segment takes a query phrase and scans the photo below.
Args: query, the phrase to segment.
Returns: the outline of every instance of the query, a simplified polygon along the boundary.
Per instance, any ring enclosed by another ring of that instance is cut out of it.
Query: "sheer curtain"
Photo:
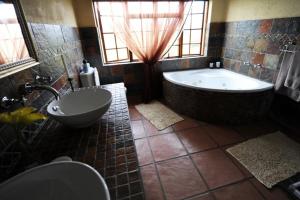
[[[144,98],[145,102],[149,102],[153,97],[155,90],[154,69],[154,64],[166,54],[181,32],[186,18],[190,10],[193,1],[118,1],[120,2],[112,1],[110,2],[95,2],[94,5],[98,16],[97,21],[99,24],[99,16],[109,17],[115,34],[118,38],[124,42],[132,53],[140,60],[144,62]]]

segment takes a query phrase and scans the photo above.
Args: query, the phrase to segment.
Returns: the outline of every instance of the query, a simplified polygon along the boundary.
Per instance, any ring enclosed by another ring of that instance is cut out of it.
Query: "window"
[[[165,58],[176,58],[196,56],[204,56],[205,38],[206,25],[207,19],[208,5],[208,1],[194,1],[190,12],[187,18],[182,32],[172,46],[169,51],[165,56]],[[96,18],[99,19],[98,25],[99,23],[98,31],[100,35],[103,59],[104,63],[106,64],[137,61],[136,57],[126,46],[123,42],[119,40],[114,31],[111,25],[112,23],[111,18],[106,16],[106,11],[109,9],[108,2],[94,2],[97,3],[99,8],[99,12],[95,10]],[[141,21],[133,18],[128,21],[131,25],[131,26],[137,29],[142,29]],[[134,5],[139,2],[130,2],[127,6],[127,10],[134,12],[137,6]],[[174,6],[176,3],[174,1]]]
[[[33,49],[31,43],[26,24],[22,17],[23,16],[21,11],[19,2],[15,1],[7,1],[0,0],[0,77],[12,74],[12,68],[14,68],[14,71],[20,71],[21,67],[23,69],[31,67],[34,62],[35,64],[35,54]]]

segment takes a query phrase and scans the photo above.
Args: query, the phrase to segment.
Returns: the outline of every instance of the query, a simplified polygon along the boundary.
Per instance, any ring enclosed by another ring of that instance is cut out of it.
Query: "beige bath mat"
[[[242,164],[262,183],[267,187],[270,188],[277,183],[286,179],[294,175],[298,172],[300,172],[300,145],[283,134],[279,132],[270,134],[253,139],[251,139],[226,150],[233,156]]]
[[[147,119],[159,130],[162,130],[178,122],[183,120],[183,118],[159,102],[157,101],[152,101],[151,103],[145,104],[140,104],[135,106],[136,109]]]

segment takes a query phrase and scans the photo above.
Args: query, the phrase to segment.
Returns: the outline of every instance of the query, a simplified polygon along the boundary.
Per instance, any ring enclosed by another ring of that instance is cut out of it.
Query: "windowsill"
[[[191,56],[187,57],[173,58],[167,58],[159,60],[158,62],[165,62],[175,60],[179,60],[192,59],[201,58],[205,58],[208,56]],[[108,67],[109,66],[114,67],[112,66],[126,65],[137,64],[141,64],[144,62],[138,61],[135,61],[131,62],[127,62],[121,63],[123,62],[115,63],[103,64],[104,67]]]
[[[2,71],[0,71],[0,79],[2,79],[3,78],[19,72],[37,65],[41,63],[37,62],[38,61],[32,61],[30,62],[29,62],[15,66],[16,67],[9,68]]]

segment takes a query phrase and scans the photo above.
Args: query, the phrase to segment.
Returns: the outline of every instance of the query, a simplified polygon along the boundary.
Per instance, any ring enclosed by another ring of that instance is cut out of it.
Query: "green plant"
[[[12,112],[8,112],[0,113],[0,122],[7,124],[9,124],[14,130],[14,134],[15,132],[17,142],[22,152],[26,156],[31,157],[32,155],[31,147],[30,146],[24,137],[22,133],[22,131],[26,126],[38,121],[47,119],[47,116],[44,115],[40,113],[38,113],[36,109],[32,107],[22,107]]]

